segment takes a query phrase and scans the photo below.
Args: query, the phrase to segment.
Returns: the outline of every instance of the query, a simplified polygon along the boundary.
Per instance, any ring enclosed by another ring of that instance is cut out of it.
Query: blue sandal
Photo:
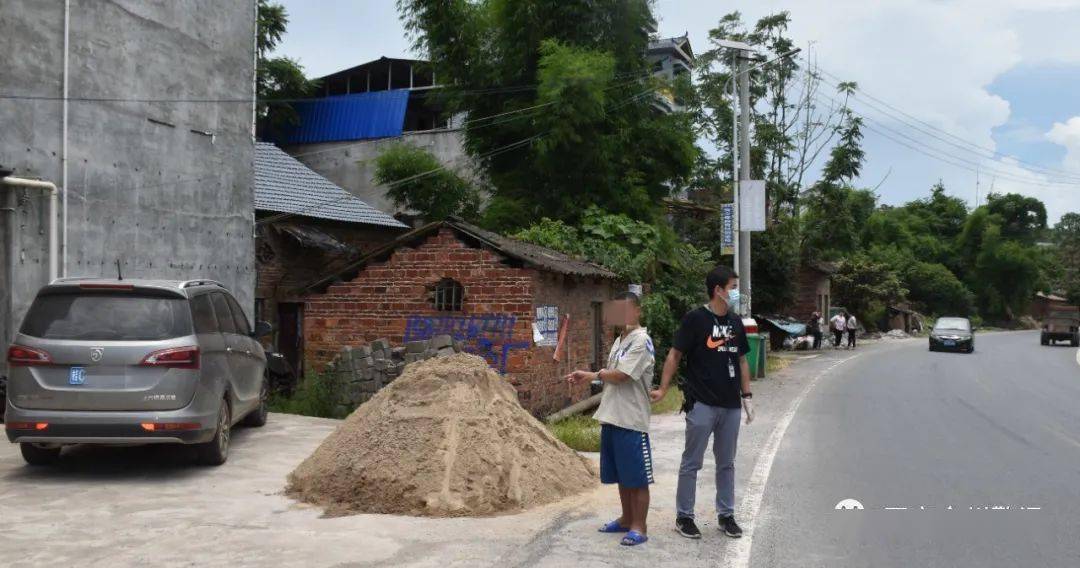
[[[599,532],[604,533],[624,533],[629,531],[630,529],[626,527],[621,526],[618,522],[618,520],[613,520],[605,525],[599,529]]]
[[[620,544],[626,546],[634,546],[648,542],[648,537],[642,534],[637,531],[631,530],[626,535],[621,541]]]

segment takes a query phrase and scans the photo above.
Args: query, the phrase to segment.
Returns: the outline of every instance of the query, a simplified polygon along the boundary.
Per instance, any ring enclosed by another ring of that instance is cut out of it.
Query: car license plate
[[[83,385],[85,381],[85,368],[81,367],[71,367],[69,374],[69,384],[74,385]]]
[[[953,340],[945,340],[944,343],[945,346],[955,346],[956,344],[957,343]]]

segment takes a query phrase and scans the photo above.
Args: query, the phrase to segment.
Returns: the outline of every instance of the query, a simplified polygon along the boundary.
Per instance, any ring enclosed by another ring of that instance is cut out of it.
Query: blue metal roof
[[[393,90],[335,96],[292,103],[299,120],[299,125],[286,129],[280,139],[281,144],[302,144],[392,137],[401,135],[410,91],[406,89]]]

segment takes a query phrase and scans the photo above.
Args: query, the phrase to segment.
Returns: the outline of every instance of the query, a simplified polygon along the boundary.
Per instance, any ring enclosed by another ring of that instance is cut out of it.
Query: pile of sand
[[[513,511],[548,503],[596,487],[595,465],[563,444],[519,404],[514,388],[481,358],[463,353],[409,364],[401,376],[361,406],[303,462],[289,475],[287,493],[294,498],[324,507],[327,514],[378,513],[435,516],[471,516]]]

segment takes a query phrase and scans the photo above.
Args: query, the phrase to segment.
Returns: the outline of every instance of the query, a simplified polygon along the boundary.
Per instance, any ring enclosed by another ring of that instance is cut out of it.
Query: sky
[[[657,0],[655,8],[661,36],[688,35],[695,52],[709,50],[708,33],[726,12],[740,11],[748,25],[765,15],[787,10],[792,14],[789,35],[826,72],[848,81],[856,81],[864,94],[851,103],[868,125],[864,145],[868,159],[858,185],[876,188],[882,203],[899,204],[928,195],[931,186],[941,179],[948,192],[974,205],[977,191],[982,204],[988,192],[1015,192],[1038,197],[1046,204],[1051,225],[1067,212],[1080,212],[1080,44],[1075,35],[1080,26],[1080,0]],[[290,15],[289,31],[277,53],[298,59],[309,76],[317,77],[384,56],[414,56],[393,0],[280,0]]]

